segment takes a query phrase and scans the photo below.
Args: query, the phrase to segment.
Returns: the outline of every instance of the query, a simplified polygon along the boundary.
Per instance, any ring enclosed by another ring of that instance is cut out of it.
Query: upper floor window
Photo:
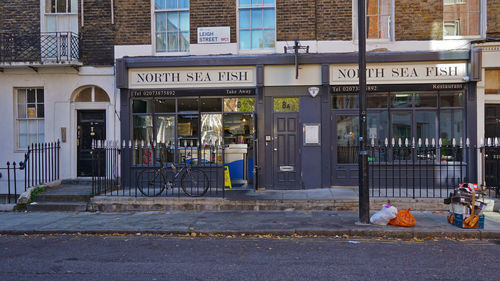
[[[481,0],[444,0],[443,12],[444,36],[479,36],[481,31],[481,19],[480,15],[481,7]]]
[[[17,105],[17,144],[19,149],[26,149],[33,143],[39,143],[44,141],[44,90],[37,88],[24,88],[20,89],[17,89],[16,93]]]
[[[79,0],[45,0],[45,12],[48,13],[75,13],[77,9],[78,1]]]
[[[366,15],[367,39],[392,39],[393,23],[393,0],[366,0]],[[354,38],[358,38],[358,29],[357,31],[358,21],[357,16],[358,12],[358,8],[357,1],[353,1],[353,15],[355,15],[353,18],[354,34]]]
[[[155,0],[155,4],[154,8],[155,14],[155,20],[156,52],[185,52],[189,51],[189,45],[190,41],[189,34],[190,27],[189,10],[189,0]]]
[[[276,23],[275,0],[238,0],[239,38],[239,45],[240,49],[269,49],[275,47],[276,37]]]

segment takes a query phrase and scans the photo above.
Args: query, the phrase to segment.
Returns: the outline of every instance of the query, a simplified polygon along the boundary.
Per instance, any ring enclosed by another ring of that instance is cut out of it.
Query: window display
[[[134,155],[134,164],[152,165],[161,156],[165,162],[172,161],[177,157],[182,161],[205,161],[222,163],[222,158],[216,159],[212,156],[214,147],[225,145],[228,150],[231,145],[245,145],[245,156],[239,151],[241,158],[245,158],[245,165],[249,171],[240,174],[253,174],[249,170],[253,170],[253,155],[254,125],[253,112],[255,108],[255,98],[239,97],[224,98],[218,97],[201,97],[166,98],[145,98],[132,100],[132,106],[133,138],[135,142],[144,144],[144,153],[148,154],[148,149],[154,142],[164,148],[158,153],[142,159],[140,154]]]
[[[457,144],[464,140],[465,128],[463,117],[465,100],[465,91],[405,91],[383,92],[369,92],[367,99],[368,114],[367,125],[367,132],[370,144],[383,145],[387,141],[390,145],[394,139],[395,146],[399,147],[400,139],[402,145],[406,147],[406,140],[411,146],[414,138],[416,145],[420,139],[422,144],[426,143],[431,144],[438,144],[440,137],[444,147],[450,145],[454,139]],[[358,160],[354,156],[357,145],[355,141],[358,137],[346,138],[347,123],[351,127],[355,126],[353,119],[357,120],[358,109],[358,93],[335,93],[332,97],[332,110],[342,110],[341,113],[336,113],[337,131],[338,163],[354,163]],[[410,160],[414,157],[423,158],[419,155],[414,156],[405,149],[400,149],[393,154],[392,159],[397,160]],[[441,161],[452,161],[454,157],[450,156],[452,152],[441,148]],[[382,160],[389,156],[384,152],[374,158],[382,157]],[[426,156],[425,159],[436,159]],[[357,130],[352,130],[357,135]],[[347,140],[351,140],[348,145]],[[355,146],[350,148],[346,146]]]

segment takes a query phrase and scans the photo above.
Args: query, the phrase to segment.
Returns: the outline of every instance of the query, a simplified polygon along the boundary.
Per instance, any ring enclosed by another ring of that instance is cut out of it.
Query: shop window
[[[383,92],[379,93],[369,93],[367,97],[367,108],[387,108],[387,103],[388,93],[386,92]]]
[[[456,143],[459,143],[460,138],[463,138],[463,110],[441,110],[440,115],[440,137],[444,145],[451,144],[453,139],[455,139]]]
[[[134,165],[157,165],[159,158],[170,163],[176,159],[181,162],[190,161],[216,161],[214,154],[214,145],[230,144],[246,144],[248,160],[252,158],[254,132],[253,123],[253,114],[255,103],[255,98],[234,97],[230,98],[204,97],[192,97],[188,98],[174,98],[136,99],[132,100],[133,137],[134,143],[146,145],[134,153]],[[159,148],[154,156],[151,147],[155,141]],[[292,99],[298,105],[298,98]],[[222,157],[216,160],[221,163]],[[292,104],[290,111],[295,108]]]
[[[154,160],[152,154],[152,148],[150,147],[153,142],[153,119],[151,115],[133,115],[133,134],[134,144],[138,149],[133,149],[133,163],[141,165],[153,165]]]
[[[152,116],[150,115],[136,115],[134,116],[133,117],[133,132],[134,140],[140,142],[138,143],[143,142],[147,145],[153,142],[153,123]]]
[[[155,105],[155,111],[158,113],[174,113],[176,112],[175,99],[157,99]]]
[[[436,139],[436,132],[437,134],[436,126],[437,122],[436,118],[437,116],[435,111],[417,111],[415,117],[417,140],[420,139],[424,140],[427,139],[429,140]]]
[[[392,31],[394,26],[393,19],[393,10],[394,0],[366,0],[366,22],[367,30],[366,39],[392,39]],[[357,15],[358,13],[358,1],[353,1],[353,28],[354,37],[357,41],[358,35],[358,27],[357,29],[358,21]]]
[[[299,98],[274,98],[274,104],[273,109],[274,107],[274,112],[298,112],[299,110]]]
[[[255,99],[253,98],[225,98],[224,101],[224,111],[227,112],[254,112],[255,108]]]
[[[389,138],[388,125],[388,111],[372,111],[367,113],[367,132],[369,141],[369,145],[377,146],[381,145],[385,145],[385,140]],[[374,155],[371,156],[375,158],[369,161],[387,161],[387,152],[375,149]]]
[[[411,156],[411,151],[404,147],[406,141],[411,142],[413,137],[412,130],[412,111],[395,111],[391,113],[391,118],[392,136],[395,140],[396,147],[393,153],[394,160],[409,160]]]
[[[156,142],[160,144],[164,144],[173,145],[175,142],[175,116],[156,116]]]
[[[201,145],[218,145],[223,143],[223,135],[222,114],[201,114]]]
[[[198,132],[199,132],[198,128],[199,114],[191,114],[189,115],[179,115],[178,118],[177,129],[177,133],[180,147],[188,147],[197,146]]]
[[[477,36],[481,34],[481,5],[486,1],[476,0],[445,0],[443,7],[443,31],[445,37],[462,36]]]
[[[458,161],[462,159],[462,153],[461,149],[457,149],[452,147],[454,139],[456,145],[460,144],[461,140],[463,145],[464,130],[463,125],[464,121],[463,116],[463,110],[441,110],[440,115],[440,137],[443,145],[440,149],[440,155],[441,161]]]
[[[23,88],[25,89],[16,89],[17,107],[17,116],[16,120],[18,133],[17,137],[18,141],[17,140],[18,149],[27,149],[30,144],[44,142],[44,114],[45,110],[44,105],[44,89]]]
[[[152,113],[153,111],[153,100],[133,100],[132,107],[132,112],[135,113]]]
[[[463,105],[463,92],[441,92],[440,95],[440,106],[443,107],[462,107]]]
[[[238,0],[238,11],[239,45],[240,49],[269,49],[275,47],[276,35],[276,25],[275,4],[275,0]]]
[[[412,107],[412,97],[413,97],[412,93],[404,92],[393,92],[395,93],[391,93],[391,107],[396,108],[407,108]]]
[[[437,107],[437,92],[417,92],[419,93],[415,93],[415,99],[414,101],[415,107]]]
[[[222,99],[220,98],[202,98],[201,101],[201,112],[221,112],[222,110]]]
[[[198,105],[199,99],[197,98],[188,98],[186,99],[178,99],[178,111],[181,112],[199,111],[199,103]]]
[[[189,39],[190,26],[189,0],[155,0],[155,4],[154,8],[156,52],[185,52],[189,51],[190,37]]]
[[[253,122],[254,122],[252,114],[242,114],[238,113],[232,114],[224,114],[224,144],[252,144],[254,131]]]
[[[500,94],[500,70],[485,70],[485,94]]]
[[[358,94],[336,94],[332,96],[332,105],[334,109],[351,109],[358,108],[359,106],[359,99]]]
[[[370,145],[385,145],[386,139],[390,146],[393,140],[395,145],[392,160],[410,160],[414,157],[423,160],[436,160],[436,151],[430,152],[428,148],[419,148],[415,154],[407,147],[406,142],[410,147],[415,140],[415,145],[428,143],[437,145],[440,137],[444,148],[440,148],[441,161],[456,161],[463,158],[459,149],[449,147],[455,138],[455,143],[459,144],[461,138],[463,143],[465,125],[463,120],[465,97],[465,91],[399,91],[397,92],[380,92],[368,93],[367,102],[368,109],[367,130]],[[336,122],[342,122],[343,124],[336,123],[338,141],[344,141],[341,145],[346,146],[346,137],[345,124],[350,122],[358,114],[357,93],[350,94],[336,94],[332,96],[334,110],[343,110],[334,115],[346,113],[347,117],[337,118]],[[351,141],[354,148],[342,147],[343,151],[338,156],[345,164],[348,158],[347,153],[355,153],[357,144]],[[389,157],[385,151],[377,151],[371,161],[384,161]],[[390,99],[388,104],[388,95]]]
[[[157,151],[158,155],[155,156],[165,162],[174,162],[175,152],[175,116],[156,116],[155,120],[156,130],[156,141],[160,148]]]

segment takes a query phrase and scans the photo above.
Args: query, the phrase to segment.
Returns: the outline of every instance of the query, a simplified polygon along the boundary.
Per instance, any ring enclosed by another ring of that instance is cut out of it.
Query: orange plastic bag
[[[390,220],[389,223],[390,225],[406,227],[412,227],[416,224],[416,220],[410,212],[410,208],[406,210],[398,210],[398,213],[396,218]]]

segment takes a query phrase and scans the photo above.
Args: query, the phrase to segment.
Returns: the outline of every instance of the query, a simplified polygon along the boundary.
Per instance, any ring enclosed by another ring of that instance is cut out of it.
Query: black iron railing
[[[28,151],[25,158],[26,167],[25,168],[25,189],[31,187],[56,181],[60,179],[60,140],[54,142],[33,144],[28,147]]]
[[[485,145],[480,148],[481,160],[481,164],[482,178],[483,180],[482,185],[488,189],[488,196],[493,197],[500,198],[500,139],[488,139]]]
[[[439,141],[431,140],[393,140],[376,144],[373,140],[369,149],[370,196],[375,197],[398,197],[421,198],[444,198],[457,187],[459,183],[466,182],[478,183],[477,179],[482,178],[484,182],[479,182],[482,188],[486,189],[490,197],[500,197],[500,146],[499,141],[487,140],[486,145],[474,146],[470,145],[468,139],[465,144],[460,140]],[[477,163],[479,158],[481,162],[479,167],[483,173],[482,177],[477,176],[473,163]],[[348,151],[360,151],[351,147]]]
[[[176,146],[172,144],[153,143],[149,144],[141,143],[105,141],[95,141],[92,152],[93,160],[92,195],[123,196],[151,196],[174,197],[189,196],[181,189],[181,182],[182,174],[176,178],[172,164],[176,167],[177,171],[187,166],[193,170],[200,171],[198,175],[207,175],[202,179],[207,181],[208,191],[202,196],[213,197],[224,197],[224,147],[220,145],[198,145],[195,141],[180,143]],[[157,181],[153,184],[140,183],[140,178],[147,174],[149,178],[148,182],[153,182],[154,175],[159,173],[162,181],[167,181],[167,183]],[[131,160],[125,164],[127,171],[123,173],[121,163],[124,158]],[[158,188],[162,189],[166,186],[165,190],[160,192]],[[165,186],[158,186],[165,183]]]
[[[7,161],[5,167],[0,167],[0,178],[6,180],[6,184],[2,187],[2,193],[4,198],[1,199],[0,203],[7,203],[16,202],[18,195],[21,190],[21,188],[18,189],[18,179],[23,176],[24,166],[24,162],[11,162]]]
[[[49,32],[37,34],[12,34],[0,33],[0,63],[27,62],[39,62],[48,63],[53,62],[57,63],[77,61],[80,57],[79,38],[78,34],[71,32]]]
[[[440,198],[445,197],[462,182],[470,182],[479,183],[491,197],[500,197],[500,139],[495,141],[489,140],[485,145],[471,146],[468,141],[418,140],[392,140],[376,144],[372,142],[368,149],[370,168],[369,172],[370,196],[375,197]],[[150,190],[143,192],[146,187],[138,188],[138,179],[145,170],[151,170],[149,178],[147,182],[151,182],[160,166],[160,159],[166,163],[173,163],[177,168],[190,165],[195,169],[200,169],[207,175],[210,186],[207,196],[224,196],[224,147],[219,145],[200,146],[195,143],[171,144],[118,143],[108,142],[96,142],[93,149],[93,194],[113,196],[146,196],[150,193],[156,195],[156,185],[149,185]],[[337,149],[341,159],[354,159],[360,148],[353,145]],[[185,196],[179,185],[174,184],[174,188],[168,188],[158,196]],[[164,175],[170,179],[174,176],[171,170]],[[483,176],[477,175],[478,170],[483,172]],[[124,166],[127,172],[121,171]]]
[[[21,192],[26,191],[28,188],[45,184],[56,181],[60,179],[59,169],[60,163],[59,164],[60,142],[56,142],[32,144],[24,155],[24,159],[17,162],[6,162],[6,167],[0,167],[0,177],[2,181],[0,185],[0,195],[6,198],[5,203],[16,202],[17,198]]]

